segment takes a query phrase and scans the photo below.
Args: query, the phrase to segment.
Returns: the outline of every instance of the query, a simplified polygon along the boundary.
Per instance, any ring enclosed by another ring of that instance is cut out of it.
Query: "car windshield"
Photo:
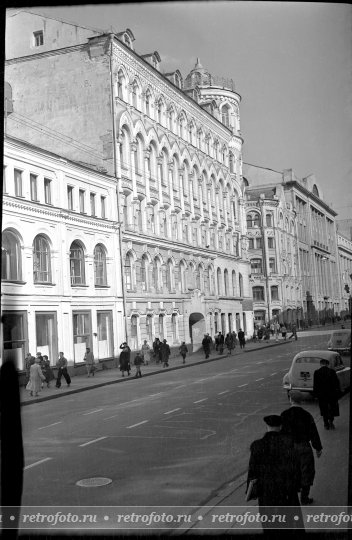
[[[319,364],[321,360],[321,358],[313,357],[301,357],[296,359],[296,363],[303,363],[307,364],[308,363],[315,364]]]

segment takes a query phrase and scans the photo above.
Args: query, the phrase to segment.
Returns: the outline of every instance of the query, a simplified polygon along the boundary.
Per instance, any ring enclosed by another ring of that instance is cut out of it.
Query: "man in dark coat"
[[[250,456],[247,481],[247,486],[251,480],[257,480],[257,487],[259,511],[262,516],[270,516],[274,514],[286,514],[286,522],[284,527],[303,527],[301,519],[299,523],[295,521],[294,516],[298,512],[289,509],[288,507],[299,506],[298,492],[300,487],[299,464],[292,438],[281,433],[282,420],[281,416],[276,415],[264,416],[264,421],[267,425],[267,432],[263,438],[254,441],[250,447]],[[262,525],[265,533],[274,525],[263,521]],[[282,528],[283,523],[275,525]]]
[[[166,339],[165,338],[161,344],[160,349],[161,359],[163,363],[163,367],[168,367],[169,365],[168,363],[171,351]]]
[[[131,368],[130,363],[130,358],[131,350],[127,343],[128,342],[124,342],[119,346],[122,350],[120,354],[119,361],[120,370],[122,373],[123,378],[124,376],[124,372],[127,371],[129,377]]]
[[[245,335],[244,331],[240,328],[238,332],[238,336],[240,347],[244,349],[245,347]]]
[[[301,477],[301,503],[305,505],[313,503],[313,499],[309,497],[310,486],[313,485],[315,474],[315,466],[312,448],[313,447],[318,458],[322,455],[322,446],[319,434],[314,420],[311,414],[300,406],[302,399],[302,394],[297,391],[290,391],[290,397],[291,407],[281,413],[283,423],[282,432],[292,436],[295,449],[299,457]]]
[[[205,334],[203,340],[202,339],[202,344],[206,360],[208,358],[210,353],[210,349],[212,341],[209,335],[210,334]]]
[[[318,398],[319,405],[321,416],[323,417],[325,429],[335,429],[334,423],[334,418],[339,415],[339,407],[338,400],[341,394],[340,384],[336,373],[333,369],[329,368],[329,361],[323,358],[320,362],[321,367],[314,372],[313,385],[313,390],[314,396]]]

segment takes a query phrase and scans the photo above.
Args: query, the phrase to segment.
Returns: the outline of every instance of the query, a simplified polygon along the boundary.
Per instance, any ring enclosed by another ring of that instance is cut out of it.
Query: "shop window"
[[[57,330],[56,313],[35,313],[36,325],[36,350],[39,350],[43,355],[47,355],[50,363],[55,366],[58,355],[57,338]]]
[[[87,347],[92,348],[91,339],[91,313],[87,311],[88,312],[73,312],[73,327],[74,349],[74,363],[80,363],[84,362],[84,357]]]
[[[113,357],[113,342],[112,311],[97,311],[97,341],[98,339],[97,349],[98,359]]]
[[[3,332],[3,361],[10,359],[14,361],[16,368],[21,370],[25,368],[24,364],[25,352],[28,343],[27,338],[27,314],[24,312],[8,312],[4,311],[2,314]]]

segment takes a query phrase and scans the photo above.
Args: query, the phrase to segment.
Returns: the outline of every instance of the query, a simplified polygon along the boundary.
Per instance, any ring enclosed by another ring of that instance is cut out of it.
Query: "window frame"
[[[52,190],[51,186],[52,184],[52,180],[49,178],[44,177],[44,196],[45,204],[52,205]]]
[[[50,244],[47,238],[44,235],[40,234],[34,238],[33,243],[33,247],[32,251],[33,255],[33,282],[36,284],[52,284],[51,257],[51,253]],[[43,249],[42,245],[43,245],[47,248]],[[39,243],[36,245],[37,241]]]

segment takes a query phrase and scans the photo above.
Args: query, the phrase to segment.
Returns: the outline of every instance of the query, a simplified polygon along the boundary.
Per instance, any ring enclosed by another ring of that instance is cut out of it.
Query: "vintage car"
[[[341,391],[344,392],[350,385],[350,367],[345,367],[339,353],[333,351],[319,350],[309,350],[298,353],[293,359],[292,364],[290,369],[283,379],[283,386],[287,391],[292,390],[300,390],[298,391],[313,393],[313,380],[314,372],[321,367],[320,364],[321,359],[327,359],[330,367],[336,371],[340,383]]]
[[[349,353],[351,350],[351,330],[347,329],[340,329],[332,332],[331,336],[328,342],[328,349],[332,351],[336,351],[341,354],[345,353]]]

